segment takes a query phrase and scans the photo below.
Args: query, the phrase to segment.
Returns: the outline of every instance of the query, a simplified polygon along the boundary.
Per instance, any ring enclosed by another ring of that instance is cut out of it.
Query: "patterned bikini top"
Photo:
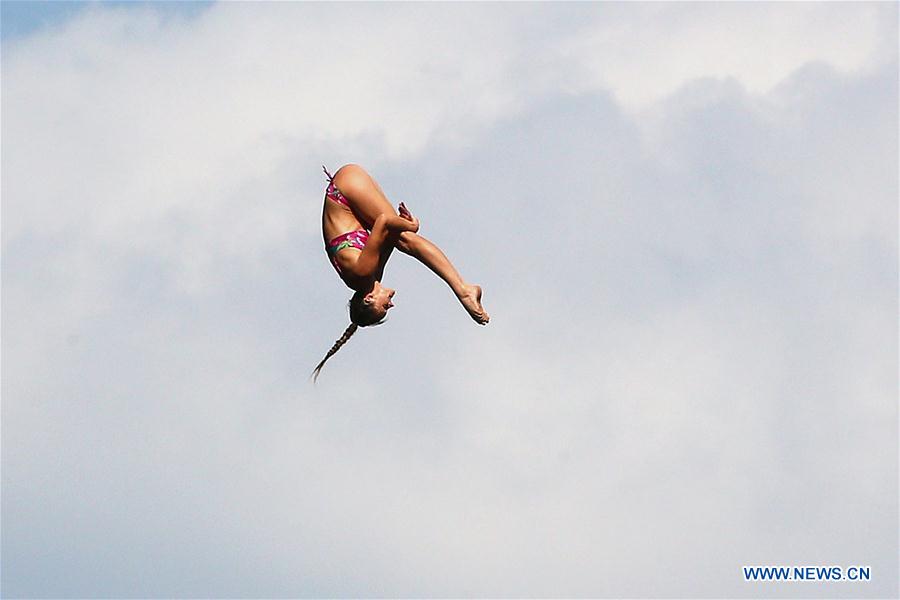
[[[323,170],[328,178],[329,184],[326,190],[326,197],[331,200],[339,204],[349,207],[349,203],[346,198],[335,185],[333,181],[333,177],[327,170],[323,164]]]

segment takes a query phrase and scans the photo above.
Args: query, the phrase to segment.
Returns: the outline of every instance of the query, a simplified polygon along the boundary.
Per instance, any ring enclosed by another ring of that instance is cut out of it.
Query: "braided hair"
[[[326,361],[338,351],[349,339],[356,331],[360,327],[379,325],[385,321],[384,316],[375,314],[369,310],[369,306],[364,301],[365,293],[357,291],[351,299],[349,303],[349,310],[351,319],[351,323],[341,336],[334,344],[322,360],[316,367],[312,373],[314,383]]]
[[[315,382],[322,368],[327,360],[333,355],[345,344],[358,328],[357,323],[351,323],[338,340],[334,344],[322,360],[316,367],[313,372],[313,381]]]

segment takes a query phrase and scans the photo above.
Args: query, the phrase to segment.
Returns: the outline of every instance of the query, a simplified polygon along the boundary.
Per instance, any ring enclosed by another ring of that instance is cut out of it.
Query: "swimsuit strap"
[[[328,172],[327,168],[323,165],[322,167],[324,172],[328,178],[329,184],[326,190],[326,197],[339,204],[349,207],[351,206],[346,198],[335,185],[333,181],[334,177]]]

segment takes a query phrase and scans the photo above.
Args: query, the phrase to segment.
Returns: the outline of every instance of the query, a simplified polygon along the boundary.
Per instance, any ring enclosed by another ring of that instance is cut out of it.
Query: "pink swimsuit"
[[[368,239],[370,232],[365,229],[360,229],[342,234],[332,239],[326,246],[326,251],[330,258],[332,264],[339,275],[341,275],[341,270],[336,257],[338,252],[346,248],[353,248],[362,251]],[[329,180],[329,184],[325,192],[326,198],[344,206],[350,207],[349,203],[344,195],[336,187],[333,182],[333,177],[328,173],[327,169],[323,166],[325,173]]]

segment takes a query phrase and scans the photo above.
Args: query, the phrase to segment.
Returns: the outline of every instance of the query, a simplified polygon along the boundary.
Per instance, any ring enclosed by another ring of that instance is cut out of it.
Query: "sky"
[[[192,597],[360,597],[881,598],[898,596],[898,7],[896,3],[202,3],[24,4],[2,2],[2,588],[4,597],[157,598]],[[404,254],[392,257],[383,282],[398,290],[388,324],[360,330],[327,364],[315,386],[308,375],[348,324],[349,290],[336,278],[322,247],[323,163],[332,171],[351,161],[369,169],[394,204],[404,201],[468,281],[482,285],[491,324],[475,326],[443,283]],[[742,566],[870,566],[868,582],[747,582]]]

